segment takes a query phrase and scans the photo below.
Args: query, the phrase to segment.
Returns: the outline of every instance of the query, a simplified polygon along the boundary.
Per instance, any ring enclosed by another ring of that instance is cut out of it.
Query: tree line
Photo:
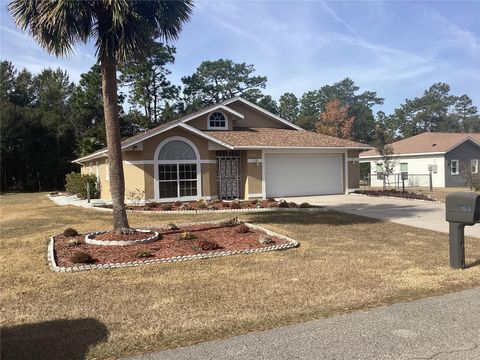
[[[181,78],[182,86],[174,85],[169,78],[175,59],[175,47],[153,42],[148,55],[140,60],[133,58],[118,64],[117,70],[120,88],[118,100],[120,131],[123,138],[171,121],[205,106],[239,95],[305,129],[371,144],[377,146],[427,131],[466,132],[480,132],[480,119],[477,108],[467,95],[452,95],[448,83],[435,83],[420,96],[405,100],[391,115],[374,111],[375,105],[382,105],[385,100],[374,91],[362,90],[349,78],[306,92],[299,97],[290,92],[283,93],[277,100],[264,92],[268,77],[257,75],[254,66],[225,59],[202,62],[193,74]],[[1,190],[40,190],[59,189],[63,187],[65,174],[78,168],[71,160],[106,146],[105,122],[102,99],[102,79],[100,66],[96,64],[75,83],[70,80],[68,73],[60,69],[46,69],[36,75],[25,69],[16,69],[10,61],[1,61],[0,66],[1,145],[0,163],[1,167]]]

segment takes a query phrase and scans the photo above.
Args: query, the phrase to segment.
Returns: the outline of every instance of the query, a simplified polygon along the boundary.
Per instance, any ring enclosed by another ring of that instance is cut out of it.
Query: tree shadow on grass
[[[336,225],[340,226],[344,225],[365,224],[375,224],[383,222],[382,220],[368,217],[333,211],[291,212],[284,212],[255,213],[249,216],[249,221],[254,223],[265,224],[273,223],[307,225],[317,225],[321,224],[328,225]]]
[[[64,320],[56,320],[31,324],[27,324],[1,328],[1,349],[0,358],[3,360],[14,359],[18,360],[29,359],[48,359],[52,360],[59,359],[79,360],[85,358],[90,347],[107,339],[109,332],[105,325],[101,322],[92,318],[82,318],[84,319]]]

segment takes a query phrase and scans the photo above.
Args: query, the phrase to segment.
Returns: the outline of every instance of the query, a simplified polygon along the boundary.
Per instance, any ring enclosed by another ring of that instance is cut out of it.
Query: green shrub
[[[76,264],[81,263],[90,264],[95,262],[95,261],[91,256],[91,255],[85,252],[75,252],[70,258],[71,262],[75,263]]]
[[[66,237],[73,237],[78,235],[78,231],[73,228],[67,228],[63,231],[63,235]]]
[[[143,250],[136,252],[136,257],[139,258],[145,258],[153,256],[151,252],[147,251],[141,251]]]
[[[310,203],[305,202],[301,203],[299,207],[302,208],[309,208],[313,207],[309,204]]]
[[[196,238],[195,234],[194,234],[190,232],[186,231],[187,232],[183,232],[180,236],[180,239],[183,240],[191,240]]]
[[[174,223],[168,223],[167,225],[167,229],[170,230],[177,230],[180,228]]]
[[[195,250],[200,251],[207,251],[216,250],[221,248],[219,244],[213,241],[205,240],[199,240],[194,246]]]
[[[173,208],[172,204],[162,204],[162,210],[165,211],[171,211]]]
[[[250,228],[246,225],[245,224],[241,224],[236,228],[236,232],[239,233],[244,234],[250,232]]]
[[[83,175],[79,173],[72,172],[66,175],[66,180],[65,187],[67,192],[71,194],[75,194],[81,198],[87,198],[87,183],[91,184],[90,185],[90,199],[96,199],[100,196],[97,186],[97,179],[95,175]]]

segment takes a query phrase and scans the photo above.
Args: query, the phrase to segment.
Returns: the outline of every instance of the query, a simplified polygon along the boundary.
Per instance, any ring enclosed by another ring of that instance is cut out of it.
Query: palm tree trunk
[[[106,135],[109,162],[110,182],[110,190],[112,199],[113,213],[113,230],[118,233],[128,233],[132,231],[129,225],[124,202],[125,192],[124,174],[122,160],[120,130],[117,91],[116,64],[116,59],[105,58],[101,60],[102,83],[102,89]]]

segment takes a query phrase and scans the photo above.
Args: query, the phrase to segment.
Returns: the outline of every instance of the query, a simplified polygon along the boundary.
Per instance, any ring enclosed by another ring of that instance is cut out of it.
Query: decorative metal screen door
[[[241,197],[240,184],[241,177],[240,160],[240,153],[237,151],[217,151],[217,174],[218,194],[221,199],[233,199]]]

